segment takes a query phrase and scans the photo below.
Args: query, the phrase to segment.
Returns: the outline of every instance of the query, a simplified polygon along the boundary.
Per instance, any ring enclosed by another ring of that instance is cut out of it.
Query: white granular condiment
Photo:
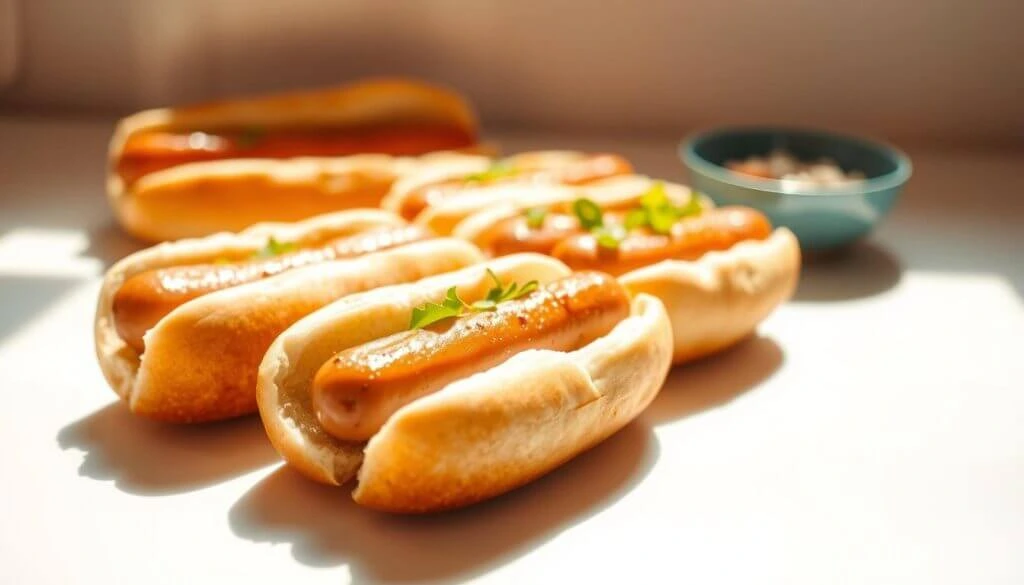
[[[824,158],[811,162],[801,161],[785,150],[778,149],[763,157],[750,157],[741,161],[727,161],[726,167],[736,173],[760,178],[780,180],[785,186],[805,186],[809,185],[834,186],[858,182],[864,179],[863,173],[859,171],[844,172],[834,160]]]

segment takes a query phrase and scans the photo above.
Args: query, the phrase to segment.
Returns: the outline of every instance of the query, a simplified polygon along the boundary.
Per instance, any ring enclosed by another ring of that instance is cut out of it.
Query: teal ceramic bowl
[[[805,250],[820,251],[838,248],[854,242],[869,233],[891,209],[912,173],[912,166],[908,157],[898,150],[887,145],[855,137],[809,130],[766,128],[734,128],[710,131],[693,136],[683,142],[680,155],[691,174],[691,184],[694,189],[709,196],[718,205],[743,205],[761,210],[778,226],[788,227],[796,236]],[[831,158],[846,172],[857,170],[863,173],[865,179],[854,184],[837,186],[786,186],[780,181],[747,177],[732,172],[724,166],[727,161],[766,155],[776,149],[785,149],[800,160],[817,160],[823,157]]]

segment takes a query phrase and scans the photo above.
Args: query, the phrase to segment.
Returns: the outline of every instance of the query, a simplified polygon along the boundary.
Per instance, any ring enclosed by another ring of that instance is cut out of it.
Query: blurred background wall
[[[321,85],[372,74],[413,74],[458,86],[478,104],[486,126],[677,134],[702,125],[738,122],[804,123],[873,134],[895,139],[969,143],[1024,142],[1024,0],[785,0],[763,1],[681,0],[505,0],[292,0],[286,3],[267,0],[0,0],[0,110],[118,114],[141,108],[253,92]]]

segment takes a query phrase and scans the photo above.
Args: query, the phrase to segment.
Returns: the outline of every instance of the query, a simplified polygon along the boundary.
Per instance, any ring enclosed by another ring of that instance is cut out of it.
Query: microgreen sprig
[[[672,227],[679,219],[700,214],[703,210],[696,192],[691,193],[690,198],[684,206],[677,206],[669,199],[663,183],[659,181],[640,197],[640,206],[629,211],[626,216],[624,224],[628,230],[646,226],[651,228],[653,232],[664,235],[669,233]]]
[[[528,227],[532,229],[537,229],[541,228],[548,213],[547,209],[543,207],[532,207],[525,210],[522,214],[525,216]]]
[[[271,236],[264,247],[253,254],[253,258],[270,258],[291,252],[297,250],[297,245],[293,242],[280,242]]]
[[[572,209],[583,228],[591,232],[600,247],[613,250],[618,248],[625,235],[625,231],[619,227],[605,225],[602,211],[594,201],[586,198],[580,198],[573,202]]]
[[[462,316],[468,312],[477,312],[494,311],[500,303],[520,298],[536,290],[539,286],[537,280],[532,280],[521,286],[514,282],[506,287],[492,270],[487,269],[487,273],[495,284],[487,293],[484,299],[468,304],[460,298],[454,286],[448,289],[444,300],[440,303],[427,303],[413,310],[409,329],[423,328],[449,318]]]
[[[483,171],[467,175],[464,179],[467,182],[489,182],[505,178],[515,176],[520,170],[504,161],[496,161]]]

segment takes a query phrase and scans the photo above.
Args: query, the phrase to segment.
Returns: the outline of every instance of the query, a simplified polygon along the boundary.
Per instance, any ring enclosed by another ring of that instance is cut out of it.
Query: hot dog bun
[[[195,422],[227,418],[255,411],[255,376],[260,359],[274,337],[297,319],[346,294],[385,285],[406,282],[469,265],[482,259],[478,249],[464,241],[449,239],[430,240],[347,260],[339,260],[298,268],[254,282],[214,292],[189,301],[170,312],[145,334],[145,351],[141,356],[117,334],[112,308],[114,296],[126,278],[149,269],[243,258],[264,247],[269,237],[303,246],[314,246],[332,239],[378,227],[403,225],[402,219],[381,210],[355,210],[326,215],[295,224],[259,224],[237,234],[221,233],[209,237],[162,244],[126,257],[106,273],[99,297],[94,330],[98,360],[108,382],[134,413],[166,421]]]
[[[406,285],[399,285],[353,295],[329,305],[294,324],[273,342],[262,362],[257,383],[259,409],[271,441],[288,462],[311,479],[340,486],[359,476],[353,498],[362,505],[395,512],[423,512],[463,506],[508,491],[545,473],[607,437],[636,417],[657,393],[668,371],[672,348],[670,323],[661,301],[643,293],[633,298],[631,315],[608,334],[572,353],[530,349],[487,371],[450,384],[438,392],[400,408],[366,444],[340,441],[321,429],[311,405],[310,388],[318,368],[336,352],[407,329],[411,309],[426,302],[439,302],[453,285],[466,300],[480,298],[491,284],[485,268],[489,268],[504,282],[538,280],[542,285],[571,273],[562,263],[539,254],[518,254]]]
[[[767,240],[742,242],[726,251],[712,252],[695,261],[668,260],[630,272],[620,277],[620,282],[634,294],[644,293],[654,295],[664,302],[672,323],[674,343],[673,363],[689,362],[727,348],[747,337],[780,305],[790,299],[798,283],[801,261],[799,246],[795,236],[787,228],[776,228]]]
[[[110,198],[119,222],[133,237],[152,242],[199,237],[222,231],[238,231],[259,222],[290,222],[344,209],[376,207],[396,179],[416,169],[438,165],[457,164],[464,158],[472,162],[483,157],[453,153],[437,153],[418,157],[400,157],[370,154],[328,158],[260,159],[236,159],[188,163],[146,175],[137,181],[126,191],[117,175],[111,175]]]
[[[237,230],[259,221],[289,221],[320,213],[377,204],[396,178],[413,167],[416,158],[386,156],[393,154],[417,154],[450,148],[429,148],[413,152],[365,151],[385,153],[378,157],[365,158],[353,156],[351,161],[338,161],[309,152],[312,161],[292,162],[304,155],[301,151],[275,162],[259,155],[239,155],[220,160],[193,161],[144,174],[140,178],[124,175],[119,171],[129,140],[154,133],[188,133],[202,131],[244,131],[258,128],[261,132],[326,130],[362,132],[379,128],[427,126],[445,128],[465,137],[467,144],[452,145],[460,150],[476,148],[478,129],[476,115],[463,97],[448,89],[407,79],[371,79],[331,88],[144,111],[125,118],[117,125],[109,147],[108,197],[119,221],[130,233],[144,240],[153,241],[202,236],[222,230]]]
[[[790,298],[795,291],[802,261],[796,237],[786,228],[776,228],[768,239],[742,242],[724,251],[710,252],[696,260],[667,260],[623,274],[619,280],[633,293],[651,294],[663,301],[671,319],[674,337],[674,363],[687,362],[729,347],[749,335],[778,306]],[[620,177],[587,187],[565,187],[531,195],[495,197],[494,204],[464,218],[448,233],[478,244],[482,235],[494,224],[541,203],[556,208],[581,197],[589,197],[604,208],[636,197],[653,185],[653,180],[645,177]],[[677,203],[686,203],[692,192],[681,184],[663,183],[667,197]],[[453,201],[437,208],[434,213],[445,212],[444,206],[478,207],[470,202]],[[434,219],[426,224],[445,226],[449,220]],[[702,196],[701,203],[706,208],[714,207],[711,200]],[[459,210],[446,213],[445,218],[462,215]]]
[[[426,185],[443,181],[460,179],[472,174],[485,172],[497,161],[483,157],[475,159],[465,158],[423,167],[405,175],[397,181],[381,202],[382,208],[399,213],[416,190]],[[596,156],[611,157],[618,160],[605,161],[605,166],[617,164],[631,171],[631,165],[623,159],[614,155],[596,155],[577,151],[559,150],[525,152],[505,157],[500,162],[504,167],[525,171],[563,168]],[[481,191],[485,191],[495,186],[466,186],[467,194],[456,198],[464,200]],[[510,184],[522,186],[523,182],[512,176]],[[620,172],[624,169],[609,168],[604,170],[609,173]],[[524,182],[538,184],[535,176]],[[455,203],[455,208],[459,208],[459,204]]]
[[[572,201],[581,197],[592,199],[601,207],[618,207],[633,201],[654,183],[649,177],[636,175],[628,175],[608,178],[583,186],[574,186],[551,184],[533,184],[503,183],[486,186],[467,188],[427,209],[415,219],[415,223],[426,226],[436,233],[444,235],[454,235],[457,226],[476,214],[486,212],[488,216],[501,217],[532,207],[543,206],[567,211]],[[687,189],[676,193],[674,187],[668,189],[670,197],[688,197]],[[490,225],[486,220],[473,220],[482,225]]]

